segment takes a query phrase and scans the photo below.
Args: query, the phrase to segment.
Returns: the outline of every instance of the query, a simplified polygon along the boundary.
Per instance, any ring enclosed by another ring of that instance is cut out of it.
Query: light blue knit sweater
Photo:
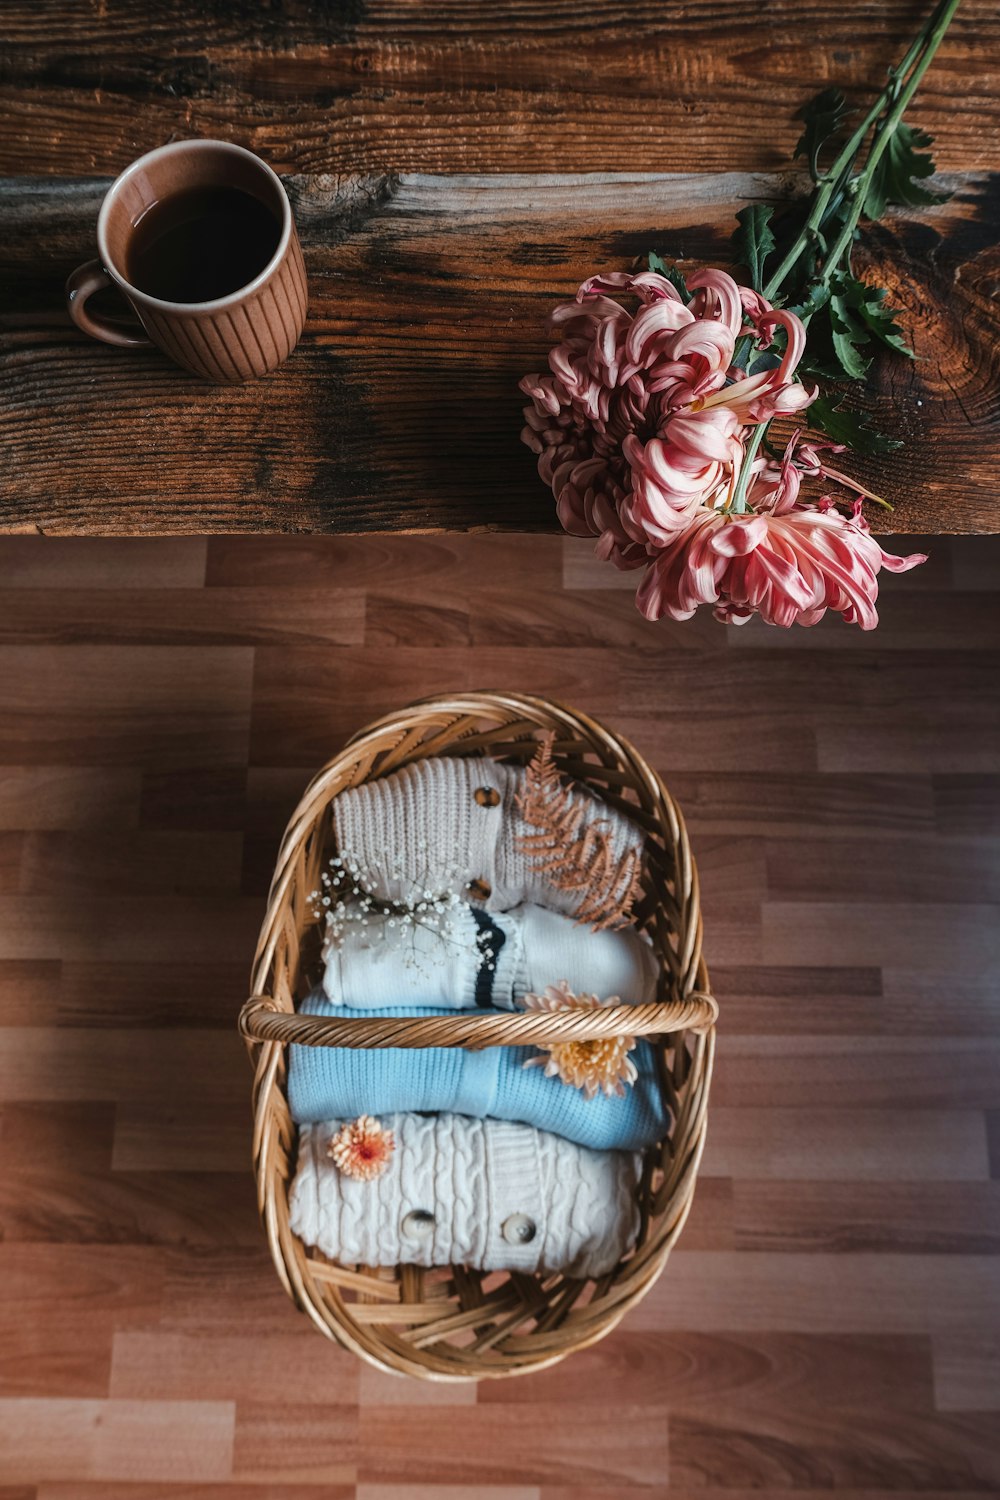
[[[654,1052],[642,1039],[631,1054],[639,1073],[636,1082],[621,1098],[598,1093],[592,1099],[555,1077],[546,1077],[542,1067],[524,1068],[525,1059],[539,1055],[535,1048],[492,1047],[477,1052],[459,1048],[402,1049],[290,1048],[288,1095],[293,1119],[300,1124],[355,1117],[365,1113],[378,1116],[402,1112],[443,1111],[480,1118],[489,1117],[528,1124],[594,1149],[638,1150],[655,1143],[667,1132],[668,1114],[656,1074]],[[320,992],[314,992],[299,1007],[306,1014],[362,1018],[372,1013],[330,1004]],[[445,1010],[399,1006],[379,1009],[379,1017],[448,1014]]]

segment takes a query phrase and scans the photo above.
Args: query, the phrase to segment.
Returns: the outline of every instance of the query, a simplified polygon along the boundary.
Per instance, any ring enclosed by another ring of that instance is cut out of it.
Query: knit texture
[[[325,968],[323,987],[330,1002],[374,1010],[390,1005],[427,1005],[458,1009],[487,1004],[508,1010],[517,1008],[526,992],[542,993],[546,986],[565,979],[574,993],[595,994],[603,1000],[616,995],[625,1003],[646,1003],[655,999],[658,966],[651,946],[635,928],[593,931],[568,917],[532,904],[523,904],[505,913],[484,913],[467,906],[455,914],[444,931],[376,914],[362,922],[346,922],[339,940],[328,939],[324,948]],[[485,946],[491,946],[495,958],[487,960]]]
[[[638,1070],[637,1082],[619,1098],[597,1093],[592,1099],[555,1077],[546,1077],[542,1067],[524,1068],[524,1061],[540,1054],[531,1047],[493,1047],[477,1052],[458,1047],[413,1049],[399,1048],[360,1049],[290,1047],[288,1097],[292,1116],[298,1123],[415,1111],[437,1111],[522,1122],[594,1149],[638,1150],[657,1142],[666,1134],[669,1117],[656,1073],[655,1056],[649,1044],[640,1040],[631,1055]],[[346,1007],[332,1007],[320,991],[314,991],[300,1006],[302,1013],[360,1018],[369,1013]],[[440,1008],[394,1006],[381,1009],[379,1015],[410,1016],[445,1014]]]
[[[411,764],[391,775],[342,792],[331,803],[338,851],[357,862],[362,886],[380,899],[409,903],[426,891],[469,890],[491,911],[505,911],[527,900],[571,915],[578,910],[587,893],[557,889],[519,846],[519,837],[532,832],[515,805],[525,783],[525,769],[486,758],[431,757]],[[636,826],[579,786],[571,788],[570,804],[583,803],[587,814],[585,826],[601,821],[609,838],[611,855],[617,863],[629,849],[641,854],[644,836]]]
[[[339,1118],[301,1127],[297,1170],[290,1194],[290,1227],[305,1243],[342,1262],[378,1266],[406,1263],[428,1267],[464,1264],[484,1270],[559,1271],[592,1278],[608,1272],[634,1243],[638,1225],[636,1194],[640,1165],[632,1153],[590,1151],[546,1132],[503,1121],[405,1113],[383,1116],[381,1123],[394,1131],[397,1146],[383,1175],[369,1182],[344,1177],[326,1153],[327,1143],[340,1127]],[[414,1214],[433,1215],[433,1224],[413,1222]],[[519,1239],[514,1230],[518,1226],[532,1237]]]

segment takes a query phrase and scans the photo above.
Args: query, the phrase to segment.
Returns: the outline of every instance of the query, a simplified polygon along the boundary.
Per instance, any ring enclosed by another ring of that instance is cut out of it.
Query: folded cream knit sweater
[[[506,911],[526,900],[573,915],[580,907],[582,892],[556,889],[519,845],[519,837],[536,831],[522,819],[515,802],[525,785],[525,769],[483,757],[438,757],[418,761],[386,777],[341,792],[331,803],[338,851],[356,863],[363,887],[382,900],[409,903],[425,891],[468,891],[490,911]],[[643,835],[636,826],[578,786],[571,790],[572,803],[583,803],[587,823],[603,823],[616,863],[631,849],[641,855]]]
[[[485,1005],[514,1010],[527,992],[541,994],[547,986],[565,980],[574,993],[596,994],[601,1000],[617,995],[623,1003],[643,1004],[655,999],[658,964],[648,941],[633,927],[595,932],[568,917],[527,902],[505,913],[491,913],[470,905],[449,912],[444,929],[411,923],[378,913],[343,924],[339,937],[329,937],[324,947],[325,970],[323,988],[330,1003],[374,1010],[392,1005],[441,1006],[459,1009]]]
[[[610,1270],[634,1243],[638,1226],[636,1195],[640,1162],[632,1153],[592,1151],[526,1125],[449,1115],[395,1114],[380,1119],[395,1135],[395,1149],[382,1176],[365,1182],[342,1175],[327,1154],[327,1144],[342,1122],[335,1120],[300,1128],[297,1172],[290,1193],[290,1226],[295,1235],[337,1261],[375,1266],[408,1263],[427,1267],[462,1264],[484,1270],[557,1271],[594,1278]]]

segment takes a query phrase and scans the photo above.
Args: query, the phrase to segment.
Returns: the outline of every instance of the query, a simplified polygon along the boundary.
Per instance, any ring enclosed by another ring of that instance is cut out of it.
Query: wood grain
[[[1000,1467],[995,1438],[995,1417],[990,1414],[956,1417],[893,1416],[857,1409],[845,1425],[843,1417],[822,1413],[800,1419],[757,1422],[752,1426],[724,1418],[680,1419],[672,1425],[672,1473],[678,1486],[731,1486],[780,1490],[797,1485],[809,1490],[875,1486],[886,1491],[927,1485],[944,1490],[993,1490],[1000,1481]],[[961,1445],[962,1457],[955,1457],[956,1444]]]
[[[5,184],[5,290],[0,301],[0,429],[11,454],[1,525],[11,531],[58,533],[427,531],[445,529],[555,530],[554,505],[519,437],[522,421],[518,379],[545,361],[547,312],[595,268],[628,266],[652,247],[698,262],[727,263],[733,215],[743,201],[785,197],[798,186],[792,177],[731,172],[695,173],[608,175],[300,175],[288,181],[309,269],[312,306],[304,342],[288,365],[268,380],[241,387],[211,387],[171,366],[156,350],[114,350],[88,339],[70,323],[62,307],[62,282],[76,263],[90,256],[104,178],[12,179]],[[999,423],[996,286],[1000,209],[996,178],[981,170],[946,179],[953,197],[919,217],[893,215],[869,237],[864,258],[888,286],[919,357],[914,363],[893,355],[874,366],[865,404],[903,447],[885,459],[858,462],[858,473],[896,506],[871,518],[880,531],[902,533],[1000,530],[993,480]]]
[[[0,747],[0,1243],[0,1500],[644,1500],[674,1494],[717,1500],[826,1492],[852,1500],[951,1500],[1000,1485],[996,1327],[1000,1324],[1000,1018],[994,949],[999,786],[996,766],[940,769],[940,749],[996,727],[992,633],[997,589],[978,564],[981,541],[941,541],[931,588],[892,578],[882,598],[887,645],[833,630],[813,649],[807,637],[657,630],[557,537],[369,537],[50,542],[26,536],[0,541],[5,698]],[[248,1074],[234,1026],[278,839],[315,764],[375,714],[434,688],[464,684],[560,693],[633,735],[679,797],[703,875],[707,951],[723,1012],[708,1144],[690,1221],[659,1285],[605,1342],[532,1379],[472,1389],[388,1381],[325,1342],[294,1310],[277,1281],[257,1219],[250,1160]],[[855,737],[852,767],[824,765],[816,746],[848,719]],[[968,651],[950,623],[949,599],[977,644]]]
[[[23,171],[25,139],[33,141],[36,171],[117,171],[132,157],[176,133],[232,136],[271,156],[282,169],[339,174],[360,170],[490,171],[545,170],[660,170],[665,152],[704,171],[774,168],[788,159],[798,132],[793,113],[815,89],[833,81],[853,91],[881,85],[886,66],[905,50],[919,14],[907,0],[869,0],[849,10],[822,0],[803,6],[779,0],[768,8],[766,30],[754,5],[728,0],[694,8],[641,1],[625,9],[606,0],[505,0],[486,8],[471,0],[416,7],[403,0],[315,5],[296,0],[277,9],[228,0],[193,9],[173,0],[151,11],[138,0],[111,0],[94,12],[62,0],[41,10],[22,0],[5,5],[4,96],[0,125],[0,170]],[[944,166],[958,171],[988,160],[984,139],[997,128],[996,69],[1000,46],[995,9],[985,0],[968,0],[922,88],[917,119],[937,136]]]

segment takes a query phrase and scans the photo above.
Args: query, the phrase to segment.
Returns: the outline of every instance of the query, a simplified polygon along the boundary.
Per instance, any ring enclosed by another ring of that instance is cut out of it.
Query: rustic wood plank
[[[62,306],[62,282],[74,264],[92,254],[93,228],[105,181],[12,179],[5,190],[7,285],[0,308],[0,425],[11,454],[2,524],[8,530],[59,532],[338,532],[484,528],[554,530],[553,504],[518,436],[521,424],[518,379],[546,357],[546,312],[595,267],[626,266],[651,247],[725,264],[733,212],[746,199],[782,197],[795,188],[794,178],[729,172],[708,175],[302,176],[289,180],[310,271],[311,311],[304,343],[275,377],[243,387],[210,387],[173,368],[156,352],[114,350],[95,343],[70,325]],[[995,286],[1000,200],[993,178],[976,172],[944,180],[952,199],[918,217],[895,215],[869,237],[867,259],[888,285],[921,358],[887,358],[873,369],[868,403],[884,427],[906,441],[900,452],[857,468],[897,509],[872,518],[880,530],[903,533],[1000,529],[993,474],[1000,421]]]
[[[110,171],[174,134],[225,135],[269,154],[284,168],[339,173],[360,170],[616,170],[625,157],[637,170],[658,170],[665,152],[702,170],[772,169],[788,160],[797,135],[795,109],[825,83],[868,92],[882,83],[886,67],[904,51],[920,13],[906,0],[869,0],[848,10],[824,0],[804,6],[781,0],[768,7],[765,30],[758,9],[739,0],[720,0],[692,9],[641,0],[625,9],[606,0],[510,0],[485,8],[473,0],[414,7],[403,0],[313,5],[296,0],[277,9],[228,0],[193,10],[174,0],[151,11],[139,0],[110,0],[96,11],[61,0],[41,11],[22,0],[5,5],[4,94],[0,123],[0,170],[23,171],[25,139],[32,141],[35,171],[63,172],[69,158],[83,170]],[[986,0],[967,0],[924,83],[914,116],[937,137],[942,164],[955,171],[982,164],[981,140],[996,129],[1000,43],[995,8]]]

